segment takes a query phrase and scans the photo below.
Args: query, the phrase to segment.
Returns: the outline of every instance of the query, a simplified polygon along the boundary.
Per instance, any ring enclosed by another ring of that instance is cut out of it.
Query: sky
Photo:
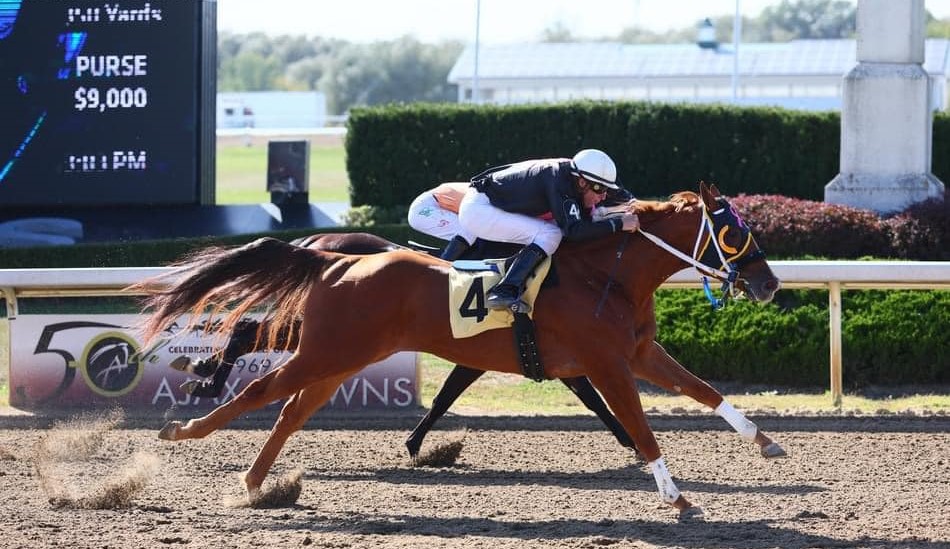
[[[593,38],[618,35],[623,28],[637,26],[656,31],[662,31],[695,25],[704,18],[734,14],[737,2],[744,17],[756,17],[766,6],[779,4],[778,0],[217,0],[218,30],[242,33],[258,31],[274,34],[288,34],[339,38],[352,42],[370,42],[412,35],[423,42],[431,43],[448,39],[474,43],[477,18],[480,43],[491,44],[537,41],[545,29],[561,23],[577,38]],[[925,0],[925,7],[937,18],[950,17],[950,0]]]

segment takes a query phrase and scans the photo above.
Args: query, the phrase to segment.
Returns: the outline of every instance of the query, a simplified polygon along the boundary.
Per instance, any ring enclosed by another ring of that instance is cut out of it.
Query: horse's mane
[[[636,213],[640,217],[641,225],[648,226],[658,220],[666,217],[670,214],[678,212],[699,202],[699,197],[696,193],[688,191],[681,191],[671,195],[667,201],[661,201],[633,199],[607,208],[609,215],[615,215],[626,212]]]

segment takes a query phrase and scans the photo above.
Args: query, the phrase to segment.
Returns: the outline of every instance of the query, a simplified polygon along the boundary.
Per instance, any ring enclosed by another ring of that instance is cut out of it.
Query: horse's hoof
[[[189,373],[193,373],[194,364],[190,357],[185,355],[181,355],[174,359],[169,365],[169,367],[175,370]]]
[[[691,506],[679,511],[678,520],[683,521],[687,520],[702,519],[705,514],[702,508],[698,506]]]
[[[409,453],[410,459],[414,460],[418,457],[420,449],[421,443],[410,438],[405,441],[406,447]]]
[[[676,500],[672,504],[672,506],[681,512],[681,513],[693,507],[692,503],[690,503],[681,493]]]
[[[181,426],[181,423],[177,421],[172,421],[167,423],[158,433],[158,438],[162,440],[167,440],[172,441],[177,440],[178,433]]]
[[[252,486],[248,477],[250,471],[246,471],[238,477],[244,489],[248,504],[252,504],[261,498],[262,493],[260,485]]]
[[[786,457],[787,455],[786,451],[777,443],[773,442],[761,448],[761,454],[763,457],[771,459],[771,458]]]
[[[187,394],[192,395],[200,385],[200,382],[197,380],[188,380],[180,385],[180,389]]]

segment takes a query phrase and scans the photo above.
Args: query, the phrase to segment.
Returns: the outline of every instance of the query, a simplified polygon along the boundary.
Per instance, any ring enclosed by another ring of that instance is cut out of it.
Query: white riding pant
[[[446,240],[450,240],[462,231],[458,214],[440,206],[431,192],[421,193],[411,204],[408,213],[408,223],[414,229],[427,235]],[[466,238],[471,245],[474,238]]]
[[[533,243],[543,249],[548,255],[552,255],[559,246],[563,233],[556,223],[523,214],[508,212],[491,204],[487,195],[472,188],[467,191],[460,205],[459,212],[459,222],[464,233],[487,240],[527,245]]]

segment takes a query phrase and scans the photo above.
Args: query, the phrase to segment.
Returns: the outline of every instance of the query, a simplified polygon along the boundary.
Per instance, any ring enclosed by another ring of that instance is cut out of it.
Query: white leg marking
[[[727,421],[741,437],[747,440],[754,440],[758,430],[756,425],[745,417],[742,413],[738,411],[724,399],[715,409],[715,413]]]
[[[668,504],[673,504],[680,496],[680,492],[675,485],[667,468],[663,457],[659,457],[658,459],[649,463],[650,469],[654,476],[661,499]]]

